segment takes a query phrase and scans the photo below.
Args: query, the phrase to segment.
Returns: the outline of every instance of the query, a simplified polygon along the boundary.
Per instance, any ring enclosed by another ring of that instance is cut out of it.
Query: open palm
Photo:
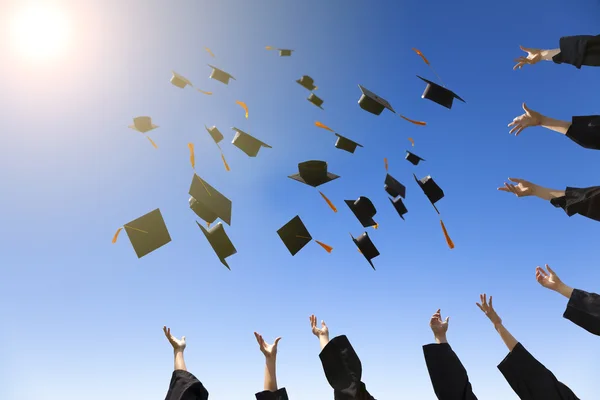
[[[275,357],[277,353],[277,346],[279,342],[281,339],[281,337],[276,338],[273,344],[269,344],[265,342],[262,336],[256,332],[254,332],[255,337],[259,345],[259,347],[261,351],[265,356],[265,357],[270,358]]]
[[[165,335],[175,350],[184,350],[186,346],[186,339],[184,335],[181,339],[178,339],[172,335],[170,329],[165,326],[163,328]]]
[[[496,190],[512,193],[519,197],[532,196],[536,194],[537,185],[531,182],[518,178],[508,178],[511,183],[505,183],[503,187],[500,187]]]
[[[525,128],[532,126],[537,126],[541,125],[542,119],[542,115],[539,113],[527,107],[526,103],[522,103],[522,107],[525,113],[515,118],[514,118],[512,122],[507,125],[513,128],[509,131],[510,135],[514,133],[517,137]]]
[[[532,65],[537,63],[542,60],[542,51],[539,49],[527,48],[520,46],[521,50],[527,53],[527,56],[521,56],[514,60],[517,64],[513,68],[513,70],[521,69],[525,65]]]
[[[434,334],[444,334],[446,333],[448,329],[449,317],[448,318],[447,316],[445,320],[442,320],[441,315],[441,309],[438,309],[435,314],[431,317],[430,323],[430,327],[432,330]]]
[[[547,264],[545,265],[547,272],[542,268],[538,266],[536,269],[536,278],[537,282],[541,284],[544,287],[553,290],[557,290],[563,283],[555,272]]]
[[[317,328],[317,319],[315,315],[311,315],[310,318],[311,325],[312,331],[313,334],[318,337],[324,336],[328,336],[329,334],[328,328],[323,320],[322,322],[321,320],[321,328]]]

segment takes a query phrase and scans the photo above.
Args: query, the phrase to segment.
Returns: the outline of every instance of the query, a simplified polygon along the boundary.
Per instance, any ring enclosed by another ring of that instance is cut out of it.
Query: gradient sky
[[[598,185],[599,153],[581,148],[560,134],[532,127],[515,139],[505,126],[522,111],[520,103],[559,119],[598,113],[599,69],[544,63],[513,72],[513,59],[521,55],[518,45],[555,49],[562,35],[597,34],[598,2],[578,2],[577,6],[556,0],[485,2],[410,1],[140,0],[58,1],[74,23],[70,46],[63,56],[35,64],[18,56],[3,31],[0,110],[1,242],[0,317],[0,399],[163,399],[173,370],[172,351],[161,330],[166,323],[177,336],[187,335],[186,365],[207,387],[213,399],[251,399],[262,387],[264,361],[252,332],[260,331],[268,342],[280,335],[278,380],[295,400],[333,398],[320,366],[318,340],[310,333],[309,314],[326,320],[333,336],[347,334],[362,359],[365,383],[377,399],[435,399],[420,347],[433,341],[428,319],[437,308],[451,317],[448,339],[468,370],[476,395],[483,400],[517,399],[496,367],[508,350],[475,303],[481,291],[494,295],[496,310],[515,337],[584,400],[597,397],[598,339],[562,318],[567,300],[538,286],[534,277],[535,266],[550,263],[568,285],[598,292],[597,237],[600,224],[579,216],[571,217],[538,199],[521,199],[495,190],[511,175],[557,189]],[[186,143],[196,144],[196,171],[233,201],[232,226],[225,226],[239,253],[228,259],[232,271],[225,270],[200,231],[188,206],[188,189],[193,175]],[[139,260],[124,233],[114,245],[110,241],[117,227],[160,207],[173,242]],[[378,230],[367,229],[380,252],[374,272],[349,239],[365,231],[342,200],[369,196],[377,208]],[[298,161],[324,159],[341,178],[320,188],[340,210],[334,215],[315,190],[286,178],[296,172]],[[410,47],[422,49],[446,84],[467,101],[448,110],[420,98],[425,86],[415,75],[438,80]],[[275,231],[299,213],[314,238],[335,247],[329,255],[313,242],[292,258]],[[385,98],[403,115],[428,122],[427,128],[413,125],[386,111],[377,117],[358,108],[359,83]],[[446,247],[437,216],[411,177],[414,171],[420,178],[431,174],[446,194],[438,205],[456,249]],[[407,221],[399,219],[383,192],[384,156],[389,159],[390,173],[407,185]],[[235,125],[273,146],[252,159],[230,144]],[[313,126],[318,120],[365,145],[353,155],[334,148],[335,136]],[[127,128],[138,115],[150,115],[159,128],[150,135],[159,147],[156,151],[142,135]],[[306,73],[315,78],[325,111],[305,101],[309,93],[294,81]],[[226,135],[223,147],[232,172],[225,172],[218,151],[203,127],[215,125]],[[171,69],[182,74],[213,97],[170,85]],[[227,87],[209,78],[211,63],[236,77]],[[410,136],[415,140],[414,152],[427,160],[415,168],[404,159]],[[3,28],[20,2],[4,2],[0,11]],[[292,57],[280,58],[265,45],[295,49]],[[246,101],[251,113],[248,121],[235,100]]]

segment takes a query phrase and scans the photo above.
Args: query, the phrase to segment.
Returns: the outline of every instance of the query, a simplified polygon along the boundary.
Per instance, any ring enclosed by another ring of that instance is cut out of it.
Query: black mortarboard
[[[236,131],[236,135],[231,143],[240,149],[250,157],[256,157],[261,147],[271,148],[273,147],[257,139],[245,132],[237,128],[233,127],[231,128]]]
[[[234,79],[235,81],[235,78],[228,73],[221,70],[211,65],[207,65],[213,69],[213,70],[210,76],[210,78],[217,80],[225,84],[229,84],[229,79]]]
[[[363,146],[337,133],[334,134],[338,137],[334,147],[344,150],[348,152],[353,153],[355,152],[357,146],[362,147],[364,147]]]
[[[442,189],[436,183],[430,175],[420,180],[413,174],[415,180],[419,185],[439,215],[439,211],[435,205],[436,202],[440,200],[444,197],[444,193]]]
[[[224,137],[222,133],[218,130],[216,126],[212,126],[211,128],[206,127],[206,125],[205,124],[205,128],[211,136],[215,142],[216,143],[218,144]]]
[[[310,242],[312,238],[306,227],[298,215],[297,215],[277,231],[279,236],[293,257],[297,253]]]
[[[375,268],[371,260],[381,254],[379,252],[369,237],[367,231],[357,238],[355,238],[351,235],[353,241],[363,255],[375,271]]]
[[[420,157],[408,151],[406,151],[406,155],[405,159],[414,165],[418,165],[421,160],[423,161],[427,161]]]
[[[194,174],[189,193],[192,198],[189,202],[191,208],[200,218],[209,223],[214,222],[217,217],[220,218],[230,226],[231,222],[232,202],[196,174]]]
[[[453,108],[452,107],[454,97],[463,102],[466,102],[452,91],[419,76],[416,76],[428,84],[425,90],[422,95],[422,98],[431,100],[432,101],[449,109]]]
[[[333,180],[339,178],[339,176],[327,171],[327,164],[325,161],[312,160],[298,163],[298,174],[287,176],[290,178],[311,186],[316,187]]]
[[[278,49],[279,51],[279,56],[291,56],[291,55],[294,50],[286,49]]]
[[[324,101],[313,93],[311,93],[307,99],[307,100],[315,105],[320,108],[323,109],[322,105]]]
[[[397,197],[399,198],[393,199],[389,198],[389,199],[396,210],[402,219],[404,220],[404,219],[403,215],[407,213],[408,211],[406,207],[403,202],[402,197]]]
[[[362,93],[358,103],[362,109],[376,115],[380,115],[383,111],[386,108],[395,113],[395,112],[389,102],[382,98],[360,85],[358,85]]]
[[[305,88],[310,91],[316,90],[318,88],[314,85],[314,81],[310,76],[304,75],[299,79],[295,81]]]
[[[138,257],[141,258],[159,248],[170,242],[171,238],[159,208],[152,211],[130,222],[123,227]]]
[[[377,224],[372,218],[376,213],[376,209],[371,200],[364,196],[360,196],[357,200],[345,200],[345,202],[363,226],[364,227],[368,227],[373,226]]]
[[[221,222],[218,223],[212,227],[207,231],[203,226],[196,222],[199,227],[206,237],[223,265],[230,269],[225,259],[230,256],[237,253],[237,251],[227,235]]]
[[[406,193],[406,189],[404,185],[394,178],[389,174],[387,174],[385,179],[384,186],[385,191],[391,196],[395,198],[399,196],[405,198]]]

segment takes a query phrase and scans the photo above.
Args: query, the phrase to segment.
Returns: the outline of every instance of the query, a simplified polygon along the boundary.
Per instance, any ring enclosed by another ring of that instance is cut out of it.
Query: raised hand
[[[537,195],[537,191],[539,190],[539,186],[531,182],[518,178],[507,178],[513,183],[505,183],[503,187],[500,187],[496,190],[508,192],[515,194],[517,197],[521,197],[532,196]]]
[[[515,134],[517,137],[525,128],[532,126],[538,126],[542,124],[542,120],[543,116],[539,113],[528,108],[525,102],[524,104],[523,102],[522,107],[525,113],[515,118],[514,118],[512,122],[507,125],[513,128],[508,132],[511,134]]]
[[[438,309],[435,314],[431,317],[430,322],[430,327],[436,337],[445,336],[448,329],[449,317],[442,321],[441,314],[441,309]]]
[[[537,282],[541,284],[544,287],[552,290],[557,291],[564,285],[556,273],[546,264],[545,266],[549,272],[546,272],[542,267],[536,267],[536,278]]]
[[[521,69],[525,65],[529,64],[530,65],[536,64],[542,60],[542,50],[538,49],[527,48],[520,46],[521,50],[527,53],[527,56],[521,56],[514,60],[517,64],[513,68],[513,70]]]
[[[486,297],[486,294],[481,294],[480,299],[481,303],[475,303],[485,314],[495,326],[503,323],[500,318],[497,314],[493,307],[492,296],[490,296],[488,304]]]
[[[254,332],[254,334],[259,345],[260,349],[260,351],[264,354],[266,358],[275,358],[277,354],[277,346],[279,342],[281,339],[281,337],[276,338],[273,344],[269,344],[265,342],[262,336],[256,332]]]
[[[315,315],[311,315],[310,318],[311,325],[312,331],[313,334],[318,337],[327,336],[328,338],[329,333],[328,328],[323,320],[321,322],[321,328],[317,328],[317,320]]]
[[[186,345],[186,339],[184,335],[181,339],[179,339],[175,338],[171,333],[170,329],[165,326],[163,328],[165,335],[173,347],[175,351],[182,351],[185,349]]]

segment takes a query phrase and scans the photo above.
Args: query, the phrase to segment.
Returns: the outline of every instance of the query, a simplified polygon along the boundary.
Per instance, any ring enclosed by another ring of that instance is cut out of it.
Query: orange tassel
[[[268,50],[273,50],[273,47],[271,46],[266,46],[265,49]]]
[[[372,226],[374,229],[378,229],[379,226],[377,222],[376,224]]]
[[[211,50],[207,47],[205,47],[205,50],[212,56],[210,57],[215,57],[215,56]]]
[[[334,132],[332,129],[322,123],[318,121],[315,122],[315,126],[316,126],[320,128],[325,129],[329,131]]]
[[[455,246],[452,240],[449,236],[445,226],[442,220],[440,220],[441,226],[447,243],[450,249],[453,249]]]
[[[207,228],[210,228],[211,223],[209,222],[207,222]]]
[[[416,125],[425,126],[427,125],[426,122],[413,120],[401,115],[400,116],[400,117]]]
[[[223,153],[221,155],[226,171],[230,171],[230,167],[229,167],[228,163],[227,163]]]
[[[384,158],[384,164],[386,172],[388,171],[388,162],[387,158]]]
[[[204,91],[200,89],[196,89],[200,92],[206,95],[212,95],[213,93],[208,91]]]
[[[156,150],[157,149],[158,149],[157,145],[155,143],[150,137],[146,136],[147,138]]]
[[[236,104],[240,105],[245,111],[245,118],[248,119],[248,108],[246,104],[244,102],[240,101],[236,101]]]
[[[195,169],[195,158],[194,147],[193,143],[188,143],[188,147],[190,151],[190,162],[192,166],[193,169]]]
[[[429,61],[427,59],[420,50],[416,49],[417,48],[412,48],[413,51],[420,56],[427,65],[430,65]]]
[[[334,248],[330,246],[319,241],[314,240],[316,241],[315,242],[325,249],[328,253],[331,253],[333,249]]]
[[[334,205],[323,193],[319,191],[320,195],[322,196],[329,206],[334,212],[337,212],[337,208]]]
[[[408,138],[408,139],[411,143],[414,148],[415,143],[414,145],[414,140],[412,138]]]
[[[119,235],[123,228],[121,228],[123,227],[119,228],[116,232],[113,237],[112,242],[114,244],[116,243]]]

